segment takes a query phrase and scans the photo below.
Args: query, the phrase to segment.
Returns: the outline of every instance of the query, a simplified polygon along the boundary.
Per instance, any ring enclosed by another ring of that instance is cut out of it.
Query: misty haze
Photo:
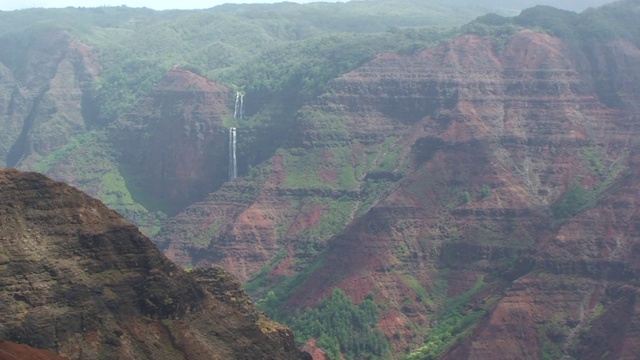
[[[0,302],[0,359],[256,359],[355,360],[636,359],[638,354],[640,315],[636,302],[640,272],[640,148],[640,26],[639,1],[575,1],[367,0],[335,2],[229,4],[188,2],[77,3],[51,0],[46,2],[4,2],[0,10]]]

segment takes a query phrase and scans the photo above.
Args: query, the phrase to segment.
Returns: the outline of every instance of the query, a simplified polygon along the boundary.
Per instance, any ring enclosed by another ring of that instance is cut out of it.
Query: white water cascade
[[[243,119],[244,109],[244,94],[240,92],[236,92],[236,97],[234,111],[234,119]]]
[[[232,181],[237,178],[237,173],[236,150],[236,128],[232,126],[229,130],[229,181]]]

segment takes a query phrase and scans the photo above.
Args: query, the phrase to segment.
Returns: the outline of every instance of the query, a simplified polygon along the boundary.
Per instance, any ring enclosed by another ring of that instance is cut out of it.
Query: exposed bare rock
[[[0,340],[0,360],[22,360],[26,359],[35,360],[63,360],[68,359],[60,356],[48,351],[35,349],[25,345],[13,343],[9,341]]]
[[[10,170],[0,170],[0,281],[1,293],[0,336],[9,340],[56,352],[71,359],[257,359],[304,359],[309,355],[295,349],[291,331],[258,314],[239,288],[239,283],[221,270],[204,271],[197,276],[182,271],[165,258],[147,238],[115,212],[70,186],[54,182],[41,175]],[[209,273],[216,278],[204,287],[198,283]]]

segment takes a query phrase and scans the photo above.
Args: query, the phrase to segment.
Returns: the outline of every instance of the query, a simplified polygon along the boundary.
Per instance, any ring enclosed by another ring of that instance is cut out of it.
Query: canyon
[[[633,17],[640,9],[633,1],[624,1],[578,14],[539,6],[512,18],[483,16],[437,45],[414,51],[384,52],[329,80],[316,95],[305,98],[309,78],[297,89],[246,88],[247,119],[234,119],[234,98],[241,85],[212,79],[179,64],[163,71],[134,105],[112,119],[105,116],[95,85],[101,81],[99,58],[88,44],[64,32],[52,32],[30,45],[18,72],[0,67],[0,156],[10,166],[42,172],[97,197],[140,227],[176,266],[154,259],[208,298],[220,291],[205,285],[212,278],[226,277],[218,265],[239,279],[264,312],[290,325],[319,309],[341,289],[356,306],[371,301],[378,305],[376,327],[385,337],[393,358],[426,359],[634,359],[639,342],[635,301],[637,281],[638,136],[640,41]],[[239,178],[228,181],[228,130],[237,127]],[[298,338],[316,358],[326,357],[320,338]],[[55,348],[57,339],[34,339],[36,348]],[[153,317],[167,316],[153,298]],[[247,296],[227,295],[247,304]],[[294,351],[290,333],[285,348]]]

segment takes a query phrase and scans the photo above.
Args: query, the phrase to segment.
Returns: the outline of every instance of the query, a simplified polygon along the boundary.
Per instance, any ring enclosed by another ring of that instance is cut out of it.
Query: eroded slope
[[[2,243],[0,254],[0,282],[3,289],[0,301],[4,310],[0,316],[0,336],[6,339],[53,351],[72,359],[116,358],[121,359],[223,359],[238,358],[303,359],[307,355],[297,350],[289,330],[265,318],[257,312],[236,281],[223,271],[214,269],[189,274],[179,269],[163,256],[147,238],[115,212],[70,186],[54,182],[41,175],[0,169],[0,239]]]
[[[588,353],[591,348],[580,340],[592,337],[608,345],[597,348],[599,354],[626,354],[636,341],[632,331],[623,334],[615,345],[591,324],[609,324],[602,315],[634,296],[615,290],[619,281],[628,281],[635,265],[629,254],[635,243],[631,228],[612,225],[608,217],[630,224],[635,205],[608,199],[633,193],[638,93],[633,86],[640,53],[636,44],[620,40],[600,42],[585,50],[548,35],[526,30],[515,33],[505,45],[498,47],[492,38],[468,34],[439,47],[412,56],[382,55],[365,66],[334,81],[329,92],[299,112],[296,139],[274,156],[255,178],[227,186],[169,222],[159,239],[168,247],[167,253],[182,264],[217,262],[249,282],[252,288],[272,284],[280,300],[270,304],[289,311],[315,305],[336,287],[344,289],[358,304],[371,292],[379,304],[386,304],[379,325],[398,353],[425,342],[415,357],[437,356],[475,328],[469,344],[450,353],[451,358],[495,358],[495,348],[515,359]],[[340,235],[311,238],[312,231],[330,223]],[[601,88],[605,84],[618,90],[615,100]],[[593,212],[597,218],[579,219]]]

